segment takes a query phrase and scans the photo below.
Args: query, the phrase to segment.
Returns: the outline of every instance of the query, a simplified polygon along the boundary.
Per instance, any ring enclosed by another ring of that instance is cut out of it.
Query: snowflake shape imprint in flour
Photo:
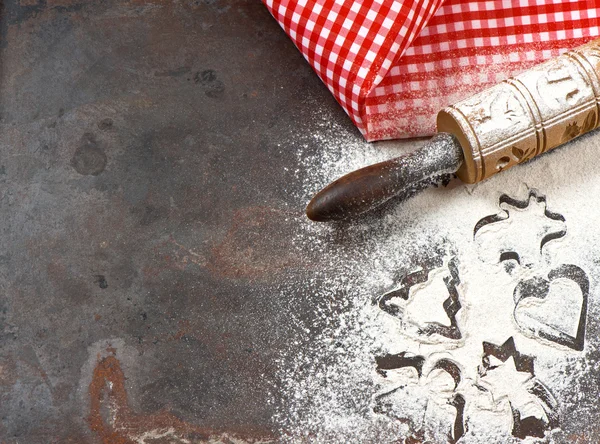
[[[398,339],[374,358],[380,390],[374,397],[373,411],[409,425],[412,435],[404,438],[404,442],[456,442],[462,439],[476,438],[481,431],[506,440],[524,439],[528,437],[542,438],[560,426],[559,402],[535,371],[537,360],[542,364],[548,346],[558,351],[560,356],[583,350],[589,286],[587,274],[577,265],[559,264],[545,249],[550,242],[563,238],[567,233],[565,217],[547,209],[546,198],[533,189],[523,201],[504,195],[499,198],[500,213],[484,217],[475,224],[473,240],[480,254],[479,261],[470,261],[468,267],[460,267],[460,251],[455,255],[440,254],[424,260],[417,269],[404,275],[396,286],[373,301],[391,320]]]

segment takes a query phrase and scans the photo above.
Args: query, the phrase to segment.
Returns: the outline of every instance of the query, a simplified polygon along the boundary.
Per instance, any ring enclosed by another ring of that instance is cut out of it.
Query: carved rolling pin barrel
[[[337,180],[319,192],[307,207],[307,216],[314,221],[325,221],[349,218],[374,208],[414,184],[436,175],[454,172],[465,183],[475,183],[554,148],[598,127],[600,122],[600,38],[529,70],[439,112],[437,118],[438,134],[424,147],[413,153],[355,171]]]

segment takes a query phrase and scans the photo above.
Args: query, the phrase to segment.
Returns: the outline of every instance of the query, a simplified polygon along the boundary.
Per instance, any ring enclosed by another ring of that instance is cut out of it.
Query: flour
[[[403,203],[395,202],[385,211],[350,224],[332,225],[303,222],[303,233],[292,240],[297,247],[317,251],[327,266],[314,272],[306,284],[306,292],[316,293],[322,303],[315,305],[315,324],[301,326],[301,352],[283,358],[279,363],[284,401],[276,419],[287,442],[401,442],[406,438],[443,442],[457,440],[467,443],[547,440],[561,442],[585,422],[573,415],[573,407],[588,401],[578,384],[597,373],[593,356],[599,342],[590,331],[598,331],[596,282],[600,272],[595,245],[600,245],[599,208],[590,204],[591,197],[600,194],[600,175],[594,164],[600,145],[600,134],[594,133],[553,152],[475,185],[465,185],[455,180],[446,186],[428,188]],[[347,142],[324,119],[323,130],[297,143],[307,145],[318,144],[323,150],[317,155],[298,154],[302,168],[296,172],[305,187],[297,202],[304,205],[316,191],[347,172],[415,149],[426,141],[370,145],[359,141]],[[436,262],[424,279],[409,286],[408,298],[383,296],[401,294],[403,277],[423,270],[423,264]],[[335,237],[342,232],[353,248],[334,248]],[[585,339],[577,346],[580,316],[584,309]],[[293,298],[294,292],[283,290],[282,298]],[[528,202],[524,209],[514,206],[514,202]],[[501,203],[503,195],[515,200]],[[480,222],[494,215],[493,223]]]

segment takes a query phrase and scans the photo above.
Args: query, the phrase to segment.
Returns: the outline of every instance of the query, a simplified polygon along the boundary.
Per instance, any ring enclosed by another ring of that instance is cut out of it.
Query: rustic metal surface
[[[300,126],[308,132],[315,121],[313,103],[325,103],[352,139],[360,136],[259,0],[4,0],[1,4],[0,70],[0,443],[123,443],[159,428],[173,430],[171,435],[150,442],[169,442],[177,436],[196,441],[227,432],[248,440],[274,436],[272,399],[277,397],[276,356],[294,342],[295,330],[286,320],[291,311],[304,320],[312,316],[310,298],[290,308],[280,297],[276,286],[283,282],[301,282],[302,271],[319,260],[294,253],[288,246],[304,204],[289,196],[300,184],[292,173],[298,162],[293,146],[278,146],[278,140],[290,140]]]

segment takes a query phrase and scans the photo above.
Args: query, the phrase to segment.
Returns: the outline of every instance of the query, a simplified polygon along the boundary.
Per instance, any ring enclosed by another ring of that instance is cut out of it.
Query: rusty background
[[[323,140],[360,141],[358,131],[259,0],[0,0],[0,444],[92,443],[96,444],[237,442],[279,442],[282,431],[274,414],[285,408],[280,368],[318,334],[325,312],[332,320],[344,306],[344,295],[325,301],[317,299],[324,285],[314,271],[344,269],[327,263],[331,258],[359,255],[368,237],[362,229],[335,225],[320,238],[320,248],[299,248],[292,240],[304,235],[302,246],[310,245],[304,214],[306,165],[299,161],[322,151]],[[590,388],[579,394],[576,412],[563,422],[565,442],[598,443],[599,350],[592,347],[587,359],[589,372],[573,386]],[[590,321],[587,336],[597,343],[599,323]],[[312,141],[299,135],[323,135]]]
[[[292,345],[297,332],[285,321],[291,310],[302,320],[312,317],[310,296],[291,307],[279,298],[278,284],[300,282],[309,267],[318,266],[318,258],[291,251],[288,244],[305,205],[293,197],[301,182],[292,172],[299,165],[294,146],[279,146],[278,142],[317,125],[312,103],[328,106],[348,138],[360,137],[337,104],[259,0],[4,0],[0,5],[0,431],[1,443],[125,443],[159,428],[172,430],[171,434],[147,442],[203,441],[210,436],[239,437],[244,440],[277,439],[272,417],[277,397],[276,357]]]

